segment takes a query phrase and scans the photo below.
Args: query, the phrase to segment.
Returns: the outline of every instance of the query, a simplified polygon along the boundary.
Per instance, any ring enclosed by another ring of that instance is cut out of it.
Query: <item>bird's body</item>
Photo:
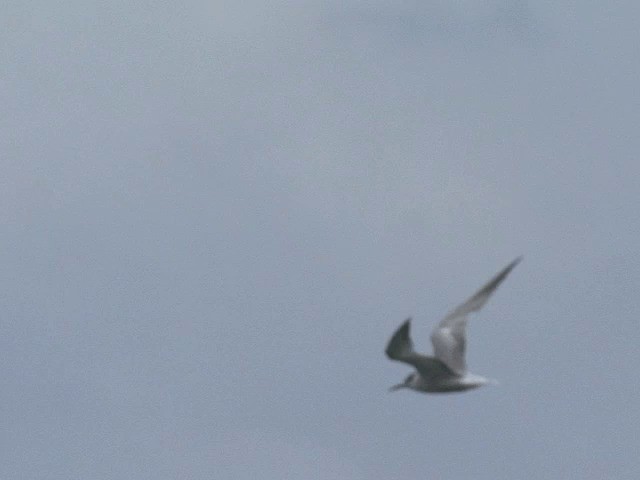
[[[459,392],[474,389],[490,383],[496,383],[496,381],[477,375],[470,373],[466,373],[463,375],[458,375],[453,373],[433,379],[428,379],[415,372],[404,383],[391,388],[393,389],[406,388],[427,393],[444,393]]]
[[[419,392],[434,393],[457,392],[473,389],[496,381],[468,372],[465,364],[466,330],[467,314],[480,310],[492,294],[522,258],[518,258],[508,265],[468,300],[449,313],[432,332],[431,339],[434,350],[434,357],[415,353],[410,336],[410,319],[406,320],[396,331],[387,345],[386,354],[391,359],[412,365],[416,371],[408,376],[404,382],[391,388],[392,392],[405,387]]]

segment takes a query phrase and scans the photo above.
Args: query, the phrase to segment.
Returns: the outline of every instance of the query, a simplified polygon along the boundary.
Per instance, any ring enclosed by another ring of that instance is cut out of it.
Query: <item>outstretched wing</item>
[[[410,335],[410,325],[411,319],[409,318],[400,326],[392,336],[386,348],[385,352],[390,359],[406,363],[413,366],[419,372],[421,376],[427,380],[432,380],[438,377],[450,376],[454,374],[443,362],[436,358],[417,354],[413,349],[413,344]]]
[[[431,335],[435,356],[457,374],[463,374],[466,370],[465,356],[466,338],[466,326],[468,313],[480,310],[492,294],[517,264],[521,261],[523,257],[518,257],[501,271],[468,300],[451,311],[438,325],[433,331]]]
[[[395,332],[388,343],[385,353],[390,359],[407,363],[407,359],[411,357],[414,352],[413,347],[413,343],[410,337],[410,326],[411,318],[408,318]]]

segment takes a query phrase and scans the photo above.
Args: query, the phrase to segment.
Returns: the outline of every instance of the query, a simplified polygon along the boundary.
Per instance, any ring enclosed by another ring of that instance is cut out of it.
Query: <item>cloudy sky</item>
[[[4,274],[0,279],[0,477],[10,479],[220,479],[224,480],[499,479],[634,479],[639,477],[640,251],[640,112],[640,10],[635,2],[472,0],[98,2],[8,0],[1,12],[0,258]],[[520,253],[526,257],[469,327],[468,361],[473,372],[499,379],[501,385],[445,397],[385,391],[411,371],[382,354],[389,335],[409,314],[414,317],[414,338],[420,350],[429,351],[428,331],[439,318]]]

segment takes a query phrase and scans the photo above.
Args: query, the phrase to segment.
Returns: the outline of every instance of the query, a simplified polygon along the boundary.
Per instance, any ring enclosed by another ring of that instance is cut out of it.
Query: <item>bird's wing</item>
[[[424,378],[428,380],[432,380],[438,377],[442,377],[456,375],[443,362],[436,358],[417,354],[413,349],[413,344],[410,335],[410,325],[411,319],[409,318],[400,326],[392,336],[385,351],[387,355],[390,359],[406,363],[413,366],[420,374]]]
[[[457,376],[457,374],[450,369],[447,365],[437,358],[418,354],[415,354],[410,363],[419,372],[420,376],[429,382],[436,382],[440,379],[448,378]]]
[[[451,311],[438,325],[433,331],[431,335],[435,356],[457,374],[463,374],[466,370],[465,355],[467,314],[480,310],[492,294],[517,264],[521,261],[522,257],[518,257],[494,277],[468,300]]]
[[[414,352],[413,347],[413,343],[410,337],[410,326],[411,318],[408,318],[394,333],[388,343],[385,352],[388,357],[393,360],[405,362],[408,358],[412,356]]]

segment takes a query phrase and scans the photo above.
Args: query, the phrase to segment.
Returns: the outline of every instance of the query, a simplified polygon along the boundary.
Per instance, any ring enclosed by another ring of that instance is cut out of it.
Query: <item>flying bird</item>
[[[468,300],[452,310],[436,327],[431,334],[434,356],[427,356],[415,352],[410,335],[411,318],[407,319],[395,332],[387,345],[386,354],[390,359],[406,363],[414,367],[416,371],[407,376],[404,382],[391,387],[390,392],[404,388],[427,393],[456,392],[474,389],[489,383],[498,383],[493,380],[468,372],[465,361],[466,331],[467,318],[469,314],[480,310],[511,271],[523,258],[518,257],[501,271]]]

